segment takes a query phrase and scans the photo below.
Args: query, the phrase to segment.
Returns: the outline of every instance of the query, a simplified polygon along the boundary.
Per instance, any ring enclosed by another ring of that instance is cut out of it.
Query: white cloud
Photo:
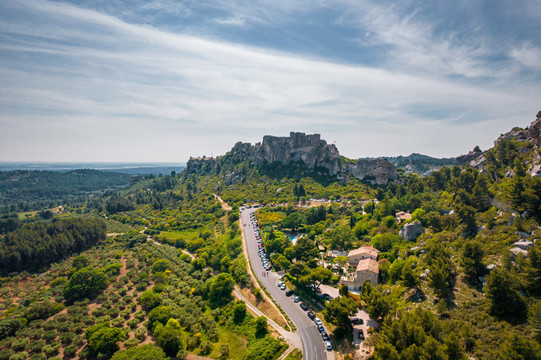
[[[535,70],[541,70],[541,49],[530,44],[524,44],[520,47],[512,49],[511,54],[510,52],[510,57],[521,64],[527,67],[531,68]]]
[[[502,122],[520,109],[533,114],[536,97],[513,84],[500,88],[466,85],[436,77],[430,79],[383,69],[338,64],[301,58],[287,54],[161,31],[151,27],[130,24],[108,15],[67,5],[33,0],[20,0],[17,5],[29,13],[39,14],[40,19],[14,20],[0,23],[0,35],[7,34],[18,41],[0,42],[0,110],[0,125],[6,138],[15,140],[0,143],[0,153],[4,160],[94,160],[183,161],[190,155],[225,153],[237,140],[257,142],[266,134],[286,135],[291,131],[317,132],[329,140],[336,139],[340,148],[346,155],[358,157],[429,151],[433,155],[455,155],[473,147],[472,138],[478,136],[491,141],[496,135],[468,123],[493,121],[503,128],[491,127],[495,131],[507,131]],[[416,36],[416,30],[412,29],[397,44]],[[422,111],[427,108],[440,114],[438,120]]]

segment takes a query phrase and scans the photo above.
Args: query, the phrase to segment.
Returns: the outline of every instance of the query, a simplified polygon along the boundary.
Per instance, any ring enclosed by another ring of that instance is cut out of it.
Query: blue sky
[[[89,0],[57,1],[19,0],[0,2],[0,161],[186,161],[190,155],[222,155],[237,141],[258,142],[265,135],[287,135],[291,131],[318,133],[329,142],[335,142],[342,155],[350,157],[406,155],[416,151],[433,156],[457,156],[478,145],[486,150],[496,137],[516,126],[527,126],[541,107],[541,1],[449,1],[277,0],[273,1]]]

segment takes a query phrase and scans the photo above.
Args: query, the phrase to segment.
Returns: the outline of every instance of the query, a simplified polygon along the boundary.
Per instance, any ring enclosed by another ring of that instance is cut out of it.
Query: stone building
[[[341,282],[343,285],[347,285],[350,290],[360,290],[365,282],[368,281],[375,287],[379,282],[379,273],[378,258],[379,250],[378,250],[371,246],[364,246],[360,248],[349,252],[348,257],[349,264],[355,268],[355,272],[342,277]]]
[[[369,258],[378,261],[378,255],[380,251],[371,246],[364,246],[357,249],[351,251],[347,254],[349,265],[356,267],[360,260],[367,259]]]

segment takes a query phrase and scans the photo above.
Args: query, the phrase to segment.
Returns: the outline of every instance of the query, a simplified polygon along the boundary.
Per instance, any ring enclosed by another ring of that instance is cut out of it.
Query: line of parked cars
[[[301,300],[299,296],[294,296],[293,300],[296,304],[300,302],[299,306],[305,311],[307,311],[307,316],[316,323],[316,325],[323,339],[325,346],[328,351],[332,351],[333,349],[330,339],[324,328],[323,324],[320,319],[316,317],[315,313],[305,304],[299,301]],[[277,286],[282,290],[286,290],[286,285],[282,281],[278,281]],[[285,292],[286,296],[291,296],[295,293],[289,289]]]
[[[259,255],[261,259],[263,267],[268,271],[271,270],[272,266],[271,267],[270,261],[266,252],[262,241],[261,236],[254,213],[253,213],[251,214],[250,215],[250,219],[252,223],[256,240],[258,245],[258,249]]]

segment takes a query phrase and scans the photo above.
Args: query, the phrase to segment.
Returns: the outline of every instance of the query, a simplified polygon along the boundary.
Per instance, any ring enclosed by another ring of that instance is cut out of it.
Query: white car
[[[299,296],[295,296],[293,301],[296,303],[298,303],[300,301],[300,297]]]
[[[328,351],[332,351],[333,349],[332,345],[330,341],[327,341],[325,342],[326,348]]]
[[[285,290],[286,289],[286,285],[284,284],[283,283],[280,287],[281,290]]]

